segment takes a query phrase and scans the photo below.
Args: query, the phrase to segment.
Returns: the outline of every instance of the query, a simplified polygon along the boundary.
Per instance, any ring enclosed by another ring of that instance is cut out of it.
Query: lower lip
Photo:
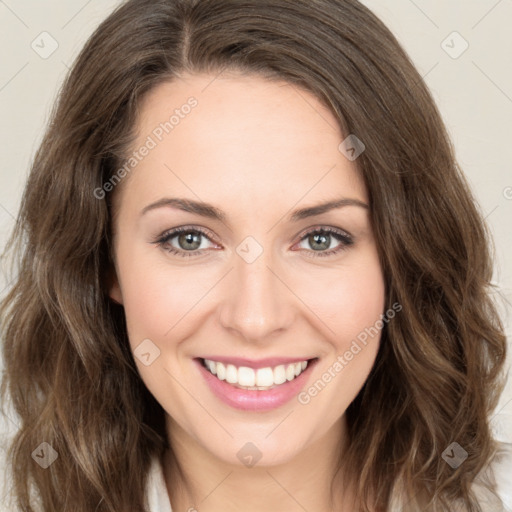
[[[249,411],[263,411],[275,409],[285,404],[298,395],[304,386],[311,372],[311,368],[317,363],[317,359],[308,361],[308,366],[300,375],[292,380],[268,390],[246,390],[235,387],[225,381],[220,380],[205,368],[201,359],[195,359],[194,361],[198,366],[201,373],[213,394],[217,396],[221,401],[234,408]]]

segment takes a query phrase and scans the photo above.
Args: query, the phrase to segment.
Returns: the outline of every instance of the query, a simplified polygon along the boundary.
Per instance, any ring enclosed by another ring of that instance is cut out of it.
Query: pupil
[[[200,245],[200,235],[196,233],[188,232],[180,235],[179,240],[180,246],[185,249],[196,250]]]
[[[330,235],[326,234],[315,234],[310,237],[310,242],[313,249],[316,250],[328,249],[330,244]],[[316,243],[317,244],[321,246],[316,248],[315,247]]]

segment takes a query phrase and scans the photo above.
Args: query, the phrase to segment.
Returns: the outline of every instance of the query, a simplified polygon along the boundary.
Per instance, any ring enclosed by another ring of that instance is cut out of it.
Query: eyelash
[[[207,250],[203,249],[197,249],[193,251],[189,251],[179,250],[167,244],[171,240],[182,233],[192,233],[201,234],[211,242],[211,237],[209,233],[201,228],[184,226],[165,232],[156,240],[152,242],[162,248],[169,253],[183,257],[187,257],[198,256]],[[327,257],[345,250],[354,243],[352,237],[343,231],[329,227],[324,227],[320,228],[315,228],[302,234],[299,242],[312,235],[319,234],[329,234],[342,243],[337,248],[325,251],[309,251],[311,257]]]

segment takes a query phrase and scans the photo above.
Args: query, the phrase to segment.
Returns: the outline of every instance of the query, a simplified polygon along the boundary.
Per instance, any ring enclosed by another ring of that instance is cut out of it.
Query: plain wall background
[[[495,238],[496,252],[496,266],[494,282],[498,285],[504,298],[502,312],[509,341],[511,337],[512,259],[512,50],[512,0],[363,0],[364,4],[371,8],[391,30],[406,49],[430,88],[451,134],[459,162],[467,175]],[[0,106],[1,110],[0,135],[3,150],[0,166],[0,249],[13,226],[27,173],[61,83],[74,59],[93,30],[120,2],[112,0],[62,0],[38,1],[0,0]],[[498,439],[512,441],[512,382],[509,381],[493,419]],[[13,418],[0,425],[0,431],[4,436],[13,432],[15,422]],[[9,283],[2,266],[0,278],[0,296],[4,295]],[[49,56],[44,54],[57,44],[58,48]]]

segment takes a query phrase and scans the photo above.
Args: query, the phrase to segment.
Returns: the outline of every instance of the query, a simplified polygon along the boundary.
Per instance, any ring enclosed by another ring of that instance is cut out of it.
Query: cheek
[[[358,254],[357,261],[343,266],[336,270],[332,269],[328,272],[317,273],[314,277],[308,277],[307,282],[301,278],[300,295],[324,325],[323,331],[332,344],[336,345],[337,351],[346,350],[346,346],[366,328],[374,325],[384,312],[385,302],[385,285],[377,254],[370,251]]]
[[[160,258],[155,258],[155,253],[161,249],[153,248],[153,254],[143,253],[139,255],[131,254],[123,259],[119,258],[119,266],[122,277],[122,286],[123,300],[128,330],[132,345],[136,344],[137,340],[147,338],[163,341],[170,330],[182,329],[188,322],[180,322],[184,317],[191,318],[196,310],[195,306],[211,287],[212,279],[211,272],[196,265],[193,271],[189,268],[177,266],[171,271],[163,253]]]
[[[379,349],[383,323],[381,319],[385,311],[385,284],[376,254],[352,268],[350,272],[333,282],[333,288],[329,297],[332,301],[324,300],[323,306],[331,315],[330,326],[335,333],[328,337],[334,350],[331,356],[327,357],[319,370],[317,383],[314,389],[305,390],[302,403],[307,403],[320,393],[324,396],[311,405],[319,410],[328,403],[332,422],[348,407],[365,383],[373,365]]]
[[[315,414],[323,414],[326,424],[337,419],[350,404],[364,384],[371,370],[378,352],[381,333],[383,324],[381,320],[385,310],[385,284],[376,251],[359,252],[356,262],[351,261],[335,272],[317,274],[316,279],[310,281],[309,286],[302,289],[304,300],[311,308],[322,323],[321,328],[330,347],[316,373],[315,378],[299,397],[299,403],[306,405]],[[310,291],[306,297],[306,290]],[[329,412],[325,413],[326,407]]]

